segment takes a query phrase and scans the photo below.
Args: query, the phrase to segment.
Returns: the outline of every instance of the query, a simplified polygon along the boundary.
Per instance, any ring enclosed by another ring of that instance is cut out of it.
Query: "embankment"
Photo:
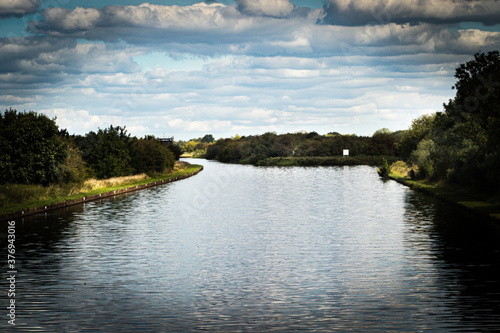
[[[97,191],[82,193],[64,198],[57,198],[55,203],[53,198],[28,204],[25,209],[15,209],[9,212],[9,207],[2,209],[3,210],[0,214],[0,221],[45,212],[51,210],[65,207],[91,201],[107,198],[118,195],[168,183],[188,178],[197,174],[204,169],[202,165],[189,165],[186,169],[170,173],[158,178],[147,178],[136,183],[100,189],[95,193]]]
[[[480,215],[494,220],[498,222],[500,221],[500,204],[491,200],[492,199],[485,198],[463,191],[449,188],[441,186],[421,180],[412,180],[408,177],[395,173],[390,173],[389,178],[409,187],[414,190],[418,191],[446,202],[460,208],[476,213]]]

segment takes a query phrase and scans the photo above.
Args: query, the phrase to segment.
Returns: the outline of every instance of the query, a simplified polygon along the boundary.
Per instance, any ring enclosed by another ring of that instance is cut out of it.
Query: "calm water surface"
[[[332,332],[492,332],[500,330],[500,232],[497,226],[412,191],[396,182],[380,180],[373,167],[267,168],[224,164],[201,160],[205,171],[189,179],[114,198],[16,220],[17,274],[16,287],[16,332],[128,332],[132,331],[173,332],[211,331],[222,332],[286,332],[297,331]],[[1,223],[2,253],[6,253],[6,223]],[[0,329],[7,327],[7,311],[3,310]],[[6,298],[2,297],[2,309],[7,306]],[[9,289],[3,280],[2,290]]]

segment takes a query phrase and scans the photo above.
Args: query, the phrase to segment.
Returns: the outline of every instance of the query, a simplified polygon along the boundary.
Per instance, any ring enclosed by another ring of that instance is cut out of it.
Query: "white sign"
[[[349,150],[348,149],[344,149],[343,152],[343,156],[349,156]]]

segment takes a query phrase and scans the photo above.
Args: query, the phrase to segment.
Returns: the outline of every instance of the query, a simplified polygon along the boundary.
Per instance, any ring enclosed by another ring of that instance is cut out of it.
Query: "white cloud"
[[[9,0],[5,1],[0,1],[0,18],[4,17],[15,16],[21,16],[32,13],[36,12],[40,4],[40,0]]]
[[[437,24],[431,19],[418,24],[412,22],[424,10],[406,0],[398,13],[395,1],[376,2],[378,14],[391,10],[391,19],[377,25],[347,26],[317,23],[326,15],[321,11],[295,7],[288,1],[241,1],[237,5],[207,4],[203,3],[187,6],[166,6],[146,4],[138,6],[108,6],[101,9],[83,8],[48,8],[43,11],[43,20],[29,24],[39,35],[31,37],[0,39],[0,108],[31,109],[58,116],[59,126],[80,134],[112,125],[126,126],[133,135],[172,135],[182,140],[211,133],[218,137],[228,137],[236,134],[248,135],[270,131],[283,132],[305,130],[323,133],[334,131],[370,135],[379,128],[388,127],[394,130],[406,128],[413,118],[430,111],[438,111],[452,95],[454,69],[479,49],[485,51],[500,47],[500,32],[461,29],[447,24]],[[370,5],[373,1],[336,1],[337,9],[347,16],[364,13],[373,19]],[[453,8],[461,8],[458,1]],[[454,15],[447,13],[447,21]],[[78,38],[86,38],[83,44]]]

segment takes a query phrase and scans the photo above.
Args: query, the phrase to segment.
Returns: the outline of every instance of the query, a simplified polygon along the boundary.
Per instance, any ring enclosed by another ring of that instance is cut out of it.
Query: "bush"
[[[168,147],[155,139],[139,139],[132,144],[132,166],[136,173],[146,173],[150,174],[156,172],[163,172],[167,169],[172,169],[175,162],[175,157]]]

